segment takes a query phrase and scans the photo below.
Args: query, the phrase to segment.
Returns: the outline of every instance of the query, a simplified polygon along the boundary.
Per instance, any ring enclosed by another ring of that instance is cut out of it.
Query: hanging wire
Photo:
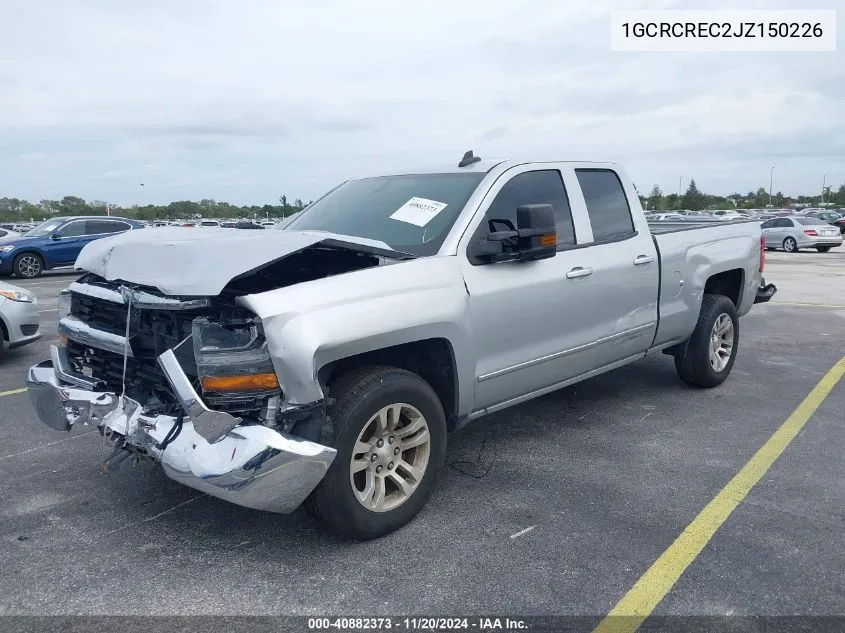
[[[128,294],[128,304],[125,331],[124,349],[123,366],[122,381],[121,404],[122,405],[126,390],[126,377],[128,361],[130,325],[131,321],[132,305],[132,301],[134,293],[130,291]]]
[[[497,460],[498,455],[496,425],[496,421],[490,422],[491,427],[490,431],[482,442],[475,460],[455,460],[449,463],[451,468],[461,473],[476,479],[481,479],[487,476],[491,471]],[[492,438],[492,456],[487,466],[482,471],[481,466],[482,457],[488,444]]]

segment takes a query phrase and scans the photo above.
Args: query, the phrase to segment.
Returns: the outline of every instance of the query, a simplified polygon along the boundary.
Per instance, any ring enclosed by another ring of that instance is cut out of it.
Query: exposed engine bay
[[[228,282],[219,295],[208,297],[166,295],[156,288],[118,280],[107,280],[96,273],[86,273],[65,291],[66,312],[59,324],[59,333],[63,338],[69,363],[73,371],[97,380],[99,390],[123,394],[140,403],[150,413],[180,416],[181,407],[157,361],[160,355],[170,349],[194,388],[209,408],[241,418],[245,423],[257,423],[288,430],[298,416],[282,421],[284,392],[276,377],[260,319],[236,302],[239,297],[407,259],[406,255],[325,240],[302,249],[238,276]],[[112,337],[109,345],[101,340],[103,336]],[[135,299],[128,299],[128,290]]]

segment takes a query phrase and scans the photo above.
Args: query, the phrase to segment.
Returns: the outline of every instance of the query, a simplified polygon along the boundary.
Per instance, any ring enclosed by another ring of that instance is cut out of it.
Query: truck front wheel
[[[739,340],[739,324],[735,306],[731,300],[723,295],[705,294],[703,299],[698,322],[689,340],[678,351],[675,356],[675,367],[680,378],[688,385],[705,388],[710,388],[720,385],[730,373],[736,357]]]
[[[447,430],[443,408],[437,395],[428,383],[413,373],[393,367],[371,367],[353,371],[337,380],[328,390],[335,403],[327,410],[329,419],[322,431],[322,443],[336,448],[338,452],[324,479],[308,499],[309,510],[342,537],[363,540],[379,537],[404,526],[419,513],[432,494],[444,462]]]

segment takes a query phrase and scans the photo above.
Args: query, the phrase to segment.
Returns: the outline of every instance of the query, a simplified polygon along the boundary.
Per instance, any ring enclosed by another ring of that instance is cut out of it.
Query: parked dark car
[[[264,230],[262,229],[266,228],[261,225],[254,222],[248,221],[239,221],[236,225],[236,229],[259,229]]]
[[[842,214],[835,211],[825,210],[823,211],[813,211],[806,214],[807,217],[814,217],[822,220],[830,224],[833,224],[842,217]]]
[[[73,265],[82,248],[91,241],[135,229],[142,228],[142,224],[134,220],[116,217],[92,216],[55,217],[44,222],[17,238],[4,239],[0,245],[0,274],[12,274],[24,278],[32,278],[40,276],[43,271],[58,267]]]

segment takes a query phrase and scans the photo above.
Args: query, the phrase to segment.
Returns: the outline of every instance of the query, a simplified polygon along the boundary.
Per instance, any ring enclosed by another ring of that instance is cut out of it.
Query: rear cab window
[[[593,233],[594,243],[598,244],[603,243],[625,240],[637,235],[629,203],[619,176],[611,169],[599,168],[597,169],[576,169],[575,173],[584,198]]]

